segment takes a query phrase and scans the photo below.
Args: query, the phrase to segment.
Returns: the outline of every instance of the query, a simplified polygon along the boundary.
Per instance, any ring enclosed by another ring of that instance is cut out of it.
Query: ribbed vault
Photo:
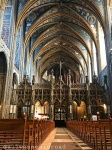
[[[83,72],[84,76],[88,75],[88,71],[93,73],[93,52],[91,47],[91,43],[93,43],[95,48],[96,55],[99,51],[97,36],[97,24],[99,23],[105,35],[105,25],[104,12],[103,8],[104,0],[99,1],[95,0],[37,0],[26,0],[24,3],[20,2],[21,6],[22,6],[19,14],[18,15],[15,34],[17,35],[21,24],[25,22],[25,36],[23,50],[25,51],[27,50],[27,46],[30,42],[29,50],[27,52],[29,53],[29,57],[33,59],[33,64],[36,68],[36,70],[41,77],[41,79],[46,71],[50,73],[51,70],[54,70],[55,73],[57,64],[61,61],[63,64],[63,69],[65,69],[65,72],[70,69],[75,75],[78,71],[78,78]]]

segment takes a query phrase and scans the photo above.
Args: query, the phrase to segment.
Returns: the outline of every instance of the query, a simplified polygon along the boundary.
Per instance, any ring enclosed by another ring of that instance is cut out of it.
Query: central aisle
[[[75,135],[67,129],[65,128],[55,128],[43,143],[39,148],[38,150],[92,150],[92,148],[88,147],[86,143],[85,143],[81,140]]]

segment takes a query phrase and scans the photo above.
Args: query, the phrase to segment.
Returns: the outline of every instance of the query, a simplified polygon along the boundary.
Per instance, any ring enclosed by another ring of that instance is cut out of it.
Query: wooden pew
[[[99,120],[99,132],[100,142],[99,149],[108,150],[112,150],[112,121],[110,118],[107,122],[107,120]]]
[[[4,120],[0,120],[0,149],[5,149],[4,147],[6,147],[6,149],[11,149],[12,148],[13,150],[14,146],[16,150],[18,147],[18,149],[22,148],[20,149],[24,150],[25,143],[25,139],[26,125],[26,119],[22,120],[23,119],[19,120],[21,119],[16,120],[18,119],[12,121],[12,118],[11,120],[9,119],[2,119]]]
[[[111,135],[112,126],[111,124],[112,122],[108,120],[100,120],[96,122],[93,122],[91,125],[92,130],[91,135],[93,140],[91,141],[91,145],[92,145],[94,149],[101,150],[112,150],[112,148],[111,143],[112,145],[111,138],[112,140]]]
[[[68,121],[67,124],[67,128],[77,135],[78,136],[85,142],[94,149],[97,150],[112,150],[112,119],[108,119],[104,120],[103,118],[103,120],[95,121]]]
[[[25,141],[27,144],[29,150],[30,150],[34,149],[34,143],[33,145],[34,141],[33,143],[34,139],[34,120],[27,120],[26,122],[26,126],[25,137]]]
[[[97,123],[95,122],[97,121],[87,121],[86,128],[86,142],[89,146],[93,147],[94,140],[93,137],[93,124]]]
[[[53,121],[47,120],[41,120],[35,119],[34,122],[34,145],[35,149],[37,146],[38,148],[40,144],[41,145],[45,139],[46,139],[49,134],[55,127],[55,125]]]
[[[12,147],[14,149],[21,149],[23,150],[27,148],[27,149],[31,150],[33,141],[33,123],[31,119],[31,121],[27,121],[26,118],[24,119],[0,119],[0,148],[2,148],[6,146],[7,148],[8,146],[7,150],[8,149]]]
[[[53,121],[43,120],[26,120],[26,118],[24,119],[0,119],[0,149],[6,149],[6,148],[11,150],[11,149],[32,150],[36,150],[41,143],[42,145],[42,143],[53,129],[54,129],[55,126]]]

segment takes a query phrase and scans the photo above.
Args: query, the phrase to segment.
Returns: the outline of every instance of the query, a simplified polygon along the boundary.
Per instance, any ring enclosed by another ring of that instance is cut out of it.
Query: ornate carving
[[[86,84],[88,83],[82,84],[75,84],[70,87],[67,85],[61,80],[60,80],[56,83],[51,83],[52,82],[46,83],[47,82],[43,83],[36,84],[34,83],[31,85],[28,80],[28,76],[24,76],[23,82],[21,83],[20,84],[16,90],[17,99],[18,105],[20,102],[21,106],[22,104],[26,105],[27,103],[31,106],[32,102],[34,105],[38,100],[43,105],[45,101],[49,101],[48,102],[50,106],[51,104],[54,109],[54,111],[59,109],[62,110],[67,110],[67,113],[70,113],[68,112],[68,108],[71,104],[72,106],[73,101],[75,101],[79,107],[81,105],[81,101],[84,101],[86,105],[86,106],[91,105],[92,111],[92,112],[96,111],[96,108],[100,109],[98,107],[104,104],[108,104],[106,102],[106,96],[104,88],[96,81],[98,80],[93,80],[93,84],[92,82],[89,86],[88,84],[88,91],[86,88]],[[52,90],[51,88],[51,84],[52,84]],[[53,116],[53,111],[52,114]],[[33,85],[33,89],[32,87]],[[32,98],[33,96],[33,100]]]
[[[18,96],[18,101],[21,100],[25,103],[25,102],[30,100],[31,102],[32,94],[32,87],[28,80],[28,76],[26,74],[23,79],[23,80],[22,84],[21,82],[16,91],[16,93]]]

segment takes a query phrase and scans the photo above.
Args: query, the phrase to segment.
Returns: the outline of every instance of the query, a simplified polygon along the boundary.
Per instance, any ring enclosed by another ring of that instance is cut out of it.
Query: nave
[[[22,118],[24,113],[27,114],[27,118],[36,117],[40,114],[42,115],[46,115],[52,120],[76,120],[85,117],[90,119],[92,115],[99,115],[101,119],[107,118],[107,115],[112,113],[112,52],[112,27],[112,0],[37,0],[0,0],[0,118]]]
[[[38,147],[42,150],[47,149],[44,145],[46,141],[49,150],[62,149],[76,150],[79,149],[87,149],[87,145],[91,146],[94,150],[112,150],[112,119],[108,119],[108,116],[112,117],[112,35],[112,0],[0,0],[0,150],[37,150]],[[66,127],[67,128],[56,128],[59,127]],[[72,131],[76,136],[71,133]]]
[[[41,144],[43,145],[40,145],[38,150],[45,150],[43,149],[48,150],[92,150],[92,148],[91,148],[79,138],[74,134],[66,128],[58,127],[56,127],[49,135],[46,140]]]

